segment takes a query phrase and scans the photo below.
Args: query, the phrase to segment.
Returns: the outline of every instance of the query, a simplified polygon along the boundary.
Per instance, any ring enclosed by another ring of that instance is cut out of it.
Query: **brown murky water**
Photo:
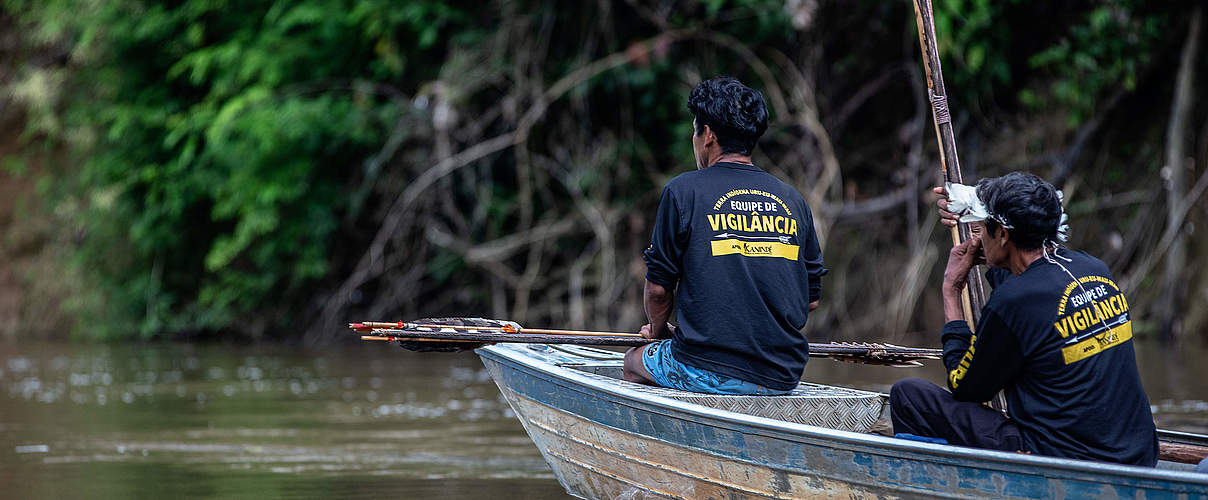
[[[153,344],[80,345],[76,344],[0,344],[0,498],[489,498],[493,500],[567,497],[473,354],[418,354],[375,343],[310,350],[281,346]],[[1162,427],[1208,433],[1208,351],[1201,347],[1165,350],[1148,343],[1137,346],[1145,383]],[[811,360],[806,379],[883,391],[896,379],[915,375],[941,382],[943,372],[936,362],[924,368],[900,369]]]

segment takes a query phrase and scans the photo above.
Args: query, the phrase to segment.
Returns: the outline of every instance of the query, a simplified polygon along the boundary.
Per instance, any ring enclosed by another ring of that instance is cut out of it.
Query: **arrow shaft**
[[[608,335],[566,335],[523,331],[518,333],[486,333],[423,331],[392,329],[375,329],[372,335],[361,336],[362,340],[426,340],[497,343],[536,343],[625,346],[639,346],[659,341],[640,337]],[[846,356],[871,356],[883,358],[938,358],[943,354],[940,349],[904,347],[875,344],[870,345],[835,343],[811,343],[808,348],[811,356],[841,355]]]

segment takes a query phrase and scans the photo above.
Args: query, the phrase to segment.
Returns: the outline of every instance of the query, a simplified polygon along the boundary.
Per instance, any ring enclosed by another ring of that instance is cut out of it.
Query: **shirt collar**
[[[741,170],[762,171],[758,166],[745,164],[732,162],[720,162],[713,164],[710,168],[720,167],[737,169]]]

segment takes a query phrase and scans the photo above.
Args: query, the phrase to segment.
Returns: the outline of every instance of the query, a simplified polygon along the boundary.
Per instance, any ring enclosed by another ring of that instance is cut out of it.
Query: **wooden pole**
[[[535,343],[593,345],[638,346],[659,341],[629,334],[611,334],[607,332],[583,332],[597,335],[564,335],[552,333],[535,333],[524,331],[513,333],[496,333],[404,330],[383,328],[373,330],[374,335],[362,335],[360,339],[370,341],[432,341],[486,343]],[[898,360],[903,358],[914,359],[938,359],[942,354],[941,349],[908,347],[885,344],[843,343],[810,343],[809,355],[816,357],[842,356],[849,357],[865,357],[872,359]]]
[[[490,343],[532,343],[623,346],[640,346],[659,341],[632,333],[522,328],[517,323],[471,318],[448,318],[452,324],[442,324],[437,320],[429,319],[412,322],[361,322],[349,323],[349,327],[362,335],[360,339],[370,341],[429,341],[466,343],[467,349]],[[896,366],[918,366],[917,359],[939,359],[942,354],[941,349],[908,347],[874,343],[810,343],[809,352],[810,357],[827,357],[840,360]],[[470,324],[477,322],[488,322],[488,325],[478,326]]]
[[[585,336],[605,336],[627,338],[642,338],[640,334],[632,333],[608,332],[576,331],[572,330],[542,329],[537,329],[523,328],[518,331],[521,333],[562,335]]]
[[[1163,441],[1159,441],[1159,459],[1174,462],[1190,464],[1196,464],[1208,457],[1208,446],[1201,446]]]
[[[454,343],[461,342],[471,342],[466,340],[444,339],[423,338],[403,337],[382,336],[372,335],[362,335],[360,340],[367,341],[413,341],[450,342]]]
[[[485,343],[534,343],[613,346],[625,346],[634,347],[659,341],[651,339],[605,335],[590,336],[522,333],[485,333],[463,332],[444,332],[376,329],[373,335],[362,335],[361,340],[386,341],[398,340],[407,341],[431,341]]]
[[[437,331],[448,329],[487,332],[498,332],[528,334],[541,334],[579,336],[601,336],[631,338],[642,338],[639,334],[633,333],[567,330],[551,329],[515,328],[508,326],[497,327],[491,326],[449,325],[400,322],[362,322],[360,323],[351,323],[349,327],[361,333],[368,333],[376,329],[430,330]]]
[[[942,71],[934,25],[932,0],[913,0],[926,80],[940,152],[941,169],[945,182],[963,183]],[[962,294],[963,315],[971,328],[975,331],[987,295],[977,265],[970,270],[966,286]],[[968,224],[958,223],[951,233],[954,246],[968,240],[970,236]],[[990,402],[991,408],[1006,412],[1005,395],[1000,391]]]
[[[934,25],[931,0],[913,0],[926,79],[940,153],[941,171],[946,182],[963,183],[943,78]],[[964,315],[971,328],[975,328],[985,301],[985,291],[976,265],[970,272],[968,283],[962,294],[962,303]],[[960,223],[952,229],[953,246],[958,245],[969,239],[970,235],[967,224]]]

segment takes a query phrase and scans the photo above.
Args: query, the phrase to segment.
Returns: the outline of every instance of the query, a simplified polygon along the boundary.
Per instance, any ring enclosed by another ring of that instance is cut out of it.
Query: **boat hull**
[[[638,386],[574,369],[586,360],[565,352],[552,352],[544,346],[500,345],[478,350],[494,380],[568,493],[585,498],[932,498],[1208,498],[1208,475],[1186,472],[1032,456],[916,442],[747,415],[649,394]]]

